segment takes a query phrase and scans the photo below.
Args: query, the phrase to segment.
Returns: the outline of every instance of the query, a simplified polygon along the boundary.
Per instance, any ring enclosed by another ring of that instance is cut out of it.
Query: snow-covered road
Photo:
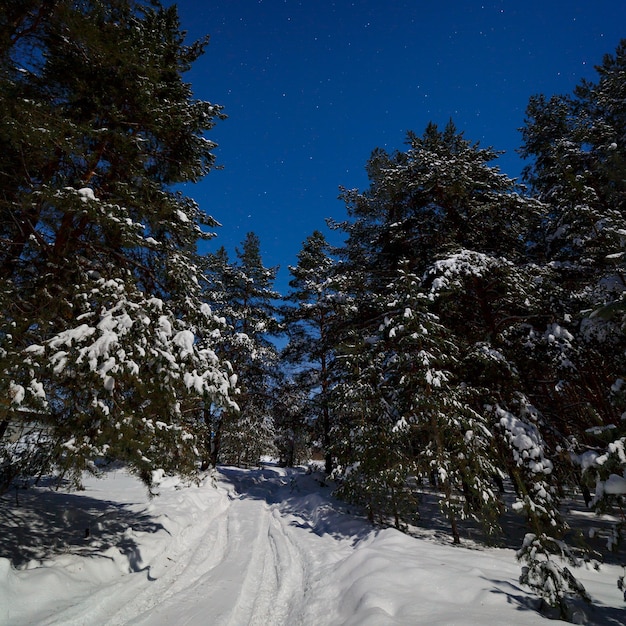
[[[122,470],[109,473],[104,480],[87,480],[86,491],[70,496],[47,492],[43,501],[48,509],[56,503],[67,508],[54,518],[69,525],[60,531],[66,547],[51,549],[52,534],[40,545],[30,536],[30,559],[13,568],[8,558],[0,558],[0,623],[15,626],[30,624],[80,625],[131,624],[154,626],[332,625],[495,624],[547,624],[546,620],[532,610],[533,600],[518,586],[519,569],[511,550],[463,548],[427,538],[415,539],[392,529],[375,530],[363,520],[347,513],[328,495],[329,489],[301,469],[292,470],[270,467],[259,470],[223,468],[198,486],[184,486],[175,478],[161,478],[159,497],[149,500],[140,484]],[[0,520],[0,533],[30,523],[34,534],[47,532],[38,521],[37,492],[24,496],[18,513],[13,513],[10,522]],[[615,588],[616,572],[611,570],[583,572],[585,585],[598,599],[614,598],[620,607]],[[89,537],[85,538],[84,524],[89,523]],[[604,619],[594,623],[623,623]]]

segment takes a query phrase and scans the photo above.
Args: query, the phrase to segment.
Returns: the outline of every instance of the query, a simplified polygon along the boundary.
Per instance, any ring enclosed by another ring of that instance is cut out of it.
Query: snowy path
[[[547,624],[546,620],[528,608],[533,604],[517,584],[518,567],[510,550],[470,550],[423,539],[412,538],[390,529],[376,531],[363,521],[340,511],[322,486],[302,471],[269,467],[262,470],[225,469],[199,487],[184,487],[175,479],[163,479],[160,496],[148,502],[139,483],[121,471],[101,481],[89,481],[82,497],[96,518],[87,545],[68,548],[67,553],[33,559],[16,570],[0,557],[0,623],[15,626],[29,624],[56,625],[235,626],[251,625],[278,626],[457,624]],[[586,584],[596,596],[617,598],[614,571],[601,575],[588,571]],[[138,512],[145,523],[129,527],[119,521],[122,510]],[[33,516],[26,503],[23,514]],[[605,624],[624,622],[600,619]]]

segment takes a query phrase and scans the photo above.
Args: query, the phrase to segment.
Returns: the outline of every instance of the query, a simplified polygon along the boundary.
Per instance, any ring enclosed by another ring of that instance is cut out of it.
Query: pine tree
[[[275,430],[275,436],[274,441],[280,465],[287,467],[292,467],[310,460],[311,456],[311,445],[313,437],[313,426],[316,420],[316,416],[311,414],[311,408],[310,396],[307,385],[302,383],[302,378],[295,374],[281,373],[274,384],[274,395],[271,408]]]
[[[408,430],[404,428],[392,379],[388,376],[389,356],[384,349],[383,338],[377,334],[362,335],[348,330],[338,348],[333,367],[333,382],[330,395],[330,406],[334,417],[331,429],[331,452],[337,464],[333,474],[340,482],[338,495],[349,502],[364,506],[370,520],[385,523],[391,515],[396,527],[400,528],[402,524],[413,521],[417,514],[417,506],[407,481],[414,472],[414,466],[410,454]]]
[[[429,124],[421,138],[410,132],[407,137],[408,150],[390,155],[379,149],[374,151],[367,167],[371,187],[365,192],[346,190],[343,195],[350,216],[354,219],[339,226],[346,230],[354,242],[371,242],[367,245],[347,245],[345,257],[355,265],[365,265],[376,279],[394,278],[398,264],[410,259],[410,269],[421,275],[437,257],[465,248],[493,255],[505,250],[510,257],[524,255],[526,246],[523,236],[532,221],[540,217],[540,206],[521,197],[513,181],[488,164],[499,155],[493,149],[480,147],[467,141],[451,121],[442,132],[433,124]]]
[[[273,389],[277,379],[278,352],[270,337],[280,334],[281,328],[277,318],[275,302],[280,296],[273,289],[277,268],[265,268],[261,257],[260,240],[256,234],[248,233],[240,249],[236,249],[237,263],[230,263],[226,252],[223,248],[218,251],[210,264],[209,276],[210,294],[217,293],[216,312],[225,319],[226,329],[219,343],[218,353],[231,364],[237,377],[237,392],[234,398],[239,408],[216,413],[213,425],[214,441],[214,462],[241,464],[257,464],[261,455],[274,452]]]
[[[393,388],[397,390],[401,416],[396,428],[404,428],[410,436],[415,471],[422,482],[428,481],[443,494],[439,504],[448,519],[455,544],[461,540],[457,521],[473,517],[483,523],[489,532],[495,531],[500,510],[499,497],[492,478],[499,472],[490,453],[492,437],[486,417],[474,408],[476,391],[461,377],[460,351],[454,336],[429,309],[430,299],[420,279],[412,273],[400,271],[394,286],[394,298],[389,302],[383,325],[388,349],[393,356],[390,360]]]
[[[624,295],[626,291],[623,256],[626,212],[626,108],[626,39],[618,45],[614,55],[607,54],[597,68],[597,81],[581,81],[572,94],[552,97],[536,96],[529,101],[521,154],[531,160],[524,173],[534,190],[551,206],[545,226],[545,257],[549,264],[549,289],[545,306],[554,320],[536,350],[545,357],[542,378],[552,384],[535,400],[564,439],[564,447],[578,464],[571,471],[584,490],[597,488],[594,503],[603,507],[623,496],[615,486],[626,473],[626,461],[621,451],[626,441],[623,414],[625,407],[623,385],[626,347]],[[605,491],[603,484],[614,484]]]
[[[390,155],[377,149],[368,165],[371,184],[367,192],[349,191],[344,194],[353,221],[338,225],[349,234],[343,261],[354,303],[346,324],[350,331],[386,355],[375,361],[385,364],[378,377],[394,390],[386,401],[414,434],[412,459],[423,476],[441,475],[445,494],[444,502],[457,541],[456,517],[475,516],[493,529],[500,507],[494,485],[501,462],[499,453],[508,449],[501,437],[492,407],[512,405],[520,390],[520,380],[515,376],[513,330],[524,324],[531,327],[534,310],[526,283],[534,277],[526,269],[528,247],[526,234],[536,228],[544,206],[522,195],[514,183],[489,164],[498,154],[470,143],[450,124],[441,132],[431,123],[421,138],[409,133],[407,151]]]
[[[199,298],[196,243],[215,222],[192,201],[172,189],[177,183],[198,181],[212,167],[214,144],[203,136],[222,115],[220,107],[193,99],[191,89],[181,76],[204,51],[206,40],[185,46],[175,7],[164,8],[156,2],[146,5],[128,0],[73,2],[61,0],[55,3],[17,3],[0,11],[1,81],[0,171],[3,193],[0,203],[0,301],[3,313],[0,348],[3,402],[0,406],[1,462],[4,485],[15,476],[38,474],[56,466],[69,473],[91,468],[98,457],[121,458],[148,483],[153,467],[189,472],[195,468],[194,445],[198,410],[210,404],[229,406],[229,372],[212,350],[208,332],[219,323]],[[6,436],[9,429],[23,433],[20,445],[12,445]]]
[[[308,395],[308,413],[313,421],[325,456],[325,472],[331,474],[333,467],[330,436],[332,420],[329,403],[331,380],[330,372],[334,356],[332,345],[332,331],[336,307],[333,285],[334,260],[331,256],[330,246],[321,231],[315,231],[304,243],[298,257],[298,265],[289,268],[293,278],[289,284],[291,291],[284,299],[292,305],[283,307],[283,319],[290,339],[282,355],[287,362],[297,364],[297,370],[293,375],[294,380]]]
[[[626,131],[625,100],[626,41],[621,42],[614,56],[606,55],[597,70],[597,82],[583,80],[570,95],[532,97],[528,105],[521,154],[531,160],[523,173],[535,193],[550,207],[542,226],[543,238],[537,237],[543,274],[539,292],[542,310],[549,316],[545,329],[536,328],[529,341],[527,358],[519,360],[529,397],[543,417],[542,433],[564,452],[555,468],[563,488],[581,489],[588,503],[600,510],[621,499],[626,490],[621,488],[626,467],[623,454],[624,436],[622,379],[625,363],[624,309],[621,304],[625,289],[622,252],[626,204],[624,135]],[[549,601],[565,610],[567,592],[585,594],[568,584],[569,572],[560,577],[550,558],[538,557],[538,562],[529,565],[524,579]],[[527,560],[528,555],[562,551],[562,547],[538,532],[532,533],[520,555]]]

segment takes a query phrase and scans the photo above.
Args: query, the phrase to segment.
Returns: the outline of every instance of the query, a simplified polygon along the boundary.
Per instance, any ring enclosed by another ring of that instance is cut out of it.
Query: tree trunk
[[[448,500],[449,512],[449,519],[451,530],[453,537],[453,544],[460,544],[460,537],[457,524],[456,517],[451,506]]]
[[[211,443],[210,456],[210,461],[213,467],[217,467],[219,456],[221,444],[222,426],[222,421],[220,418],[217,422],[213,435]]]
[[[328,477],[334,469],[332,455],[330,451],[331,440],[330,431],[331,427],[330,420],[330,414],[327,402],[328,386],[328,381],[326,356],[322,355],[320,376],[322,380],[322,438],[325,455],[325,473]]]

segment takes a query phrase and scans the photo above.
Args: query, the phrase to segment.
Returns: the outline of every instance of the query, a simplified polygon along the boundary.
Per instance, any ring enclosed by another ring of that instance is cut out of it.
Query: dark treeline
[[[409,133],[403,151],[374,150],[367,164],[368,189],[342,191],[348,217],[327,224],[345,237],[343,246],[331,247],[320,229],[304,241],[287,295],[274,292],[276,269],[263,266],[258,237],[250,232],[231,261],[225,249],[201,257],[195,245],[217,224],[175,186],[200,179],[211,169],[214,145],[203,136],[222,115],[221,107],[195,99],[181,76],[203,52],[206,41],[185,45],[175,8],[128,0],[42,1],[22,0],[0,10],[0,297],[3,314],[0,329],[0,489],[50,473],[74,479],[106,460],[122,460],[149,485],[156,468],[188,474],[222,463],[252,465],[267,453],[292,466],[319,454],[341,497],[362,507],[372,521],[404,527],[419,522],[421,492],[437,493],[454,542],[461,542],[467,519],[481,524],[487,538],[500,534],[507,493],[528,531],[518,555],[523,565],[522,580],[567,618],[570,595],[587,596],[568,567],[585,555],[567,545],[574,533],[562,513],[562,499],[580,496],[591,509],[621,511],[626,490],[625,466],[626,318],[624,247],[626,243],[626,40],[598,66],[596,82],[583,81],[570,95],[533,97],[528,104],[520,152],[527,160],[522,185],[498,171],[495,151],[472,142],[450,122],[444,129],[429,123],[422,134]],[[609,541],[617,547],[623,527],[622,513]],[[279,350],[272,338],[283,335],[285,347]]]

